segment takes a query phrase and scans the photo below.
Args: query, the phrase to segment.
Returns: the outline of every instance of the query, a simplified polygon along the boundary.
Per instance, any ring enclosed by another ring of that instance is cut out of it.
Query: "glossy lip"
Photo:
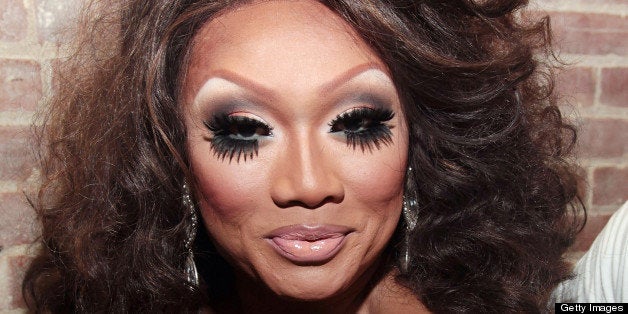
[[[303,224],[285,226],[271,231],[265,238],[270,245],[276,251],[285,258],[296,264],[322,264],[332,259],[340,250],[345,242],[346,236],[355,230],[346,226],[332,225],[318,225],[312,226]]]

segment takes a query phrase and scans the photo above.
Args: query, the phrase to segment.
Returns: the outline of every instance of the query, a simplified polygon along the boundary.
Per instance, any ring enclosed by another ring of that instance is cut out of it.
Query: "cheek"
[[[196,170],[195,174],[198,184],[199,200],[202,213],[207,223],[213,223],[217,222],[223,225],[231,225],[236,226],[243,223],[251,214],[256,205],[263,196],[264,192],[263,187],[259,185],[257,178],[232,172],[226,173],[221,171],[215,172],[204,172]]]
[[[406,171],[407,141],[403,136],[397,136],[398,141],[392,145],[387,147],[383,147],[380,151],[370,154],[366,152],[359,158],[352,156],[348,156],[344,158],[341,167],[345,173],[344,177],[345,185],[352,193],[356,198],[366,205],[370,204],[375,205],[374,209],[380,213],[385,214],[393,208],[397,210],[397,205],[400,204],[403,196],[403,188]]]
[[[192,163],[192,170],[197,182],[197,199],[202,220],[221,255],[244,269],[250,269],[248,261],[251,257],[251,250],[247,248],[246,235],[250,233],[250,228],[257,229],[254,225],[256,221],[255,212],[264,191],[260,182],[264,182],[259,172],[247,172],[247,166],[242,169],[243,164],[231,163],[219,161],[214,158],[210,158],[202,163]]]
[[[207,223],[236,226],[246,219],[254,207],[267,193],[267,178],[260,165],[260,159],[245,162],[247,163],[216,159],[209,146],[206,142],[189,148],[191,167],[197,183],[197,198],[204,218]]]
[[[388,167],[381,166],[370,164],[370,166],[361,167],[360,171],[356,171],[358,175],[354,176],[347,181],[347,186],[350,187],[356,197],[364,203],[371,204],[379,204],[392,202],[396,202],[403,194],[403,181],[405,172],[404,167],[395,167],[394,170]],[[386,210],[384,207],[380,210]]]

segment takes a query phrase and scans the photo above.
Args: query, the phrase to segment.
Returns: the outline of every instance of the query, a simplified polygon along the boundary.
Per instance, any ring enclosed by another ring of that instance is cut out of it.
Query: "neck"
[[[214,309],[219,313],[357,313],[368,314],[397,312],[428,313],[422,304],[411,291],[397,283],[394,278],[397,270],[390,270],[383,267],[375,267],[361,276],[349,289],[330,298],[322,300],[309,301],[297,300],[285,297],[279,296],[265,286],[247,276],[240,274],[236,276],[236,286],[237,294],[232,295],[230,299],[225,301],[220,307]]]

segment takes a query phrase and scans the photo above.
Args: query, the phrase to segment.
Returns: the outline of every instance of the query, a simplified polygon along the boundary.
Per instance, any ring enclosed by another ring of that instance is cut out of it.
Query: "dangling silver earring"
[[[182,197],[182,201],[187,210],[191,221],[187,229],[187,237],[185,241],[185,247],[188,252],[186,259],[185,267],[185,271],[187,278],[188,282],[193,286],[198,286],[199,282],[197,269],[194,261],[194,257],[192,248],[196,233],[198,221],[196,213],[194,204],[191,197],[189,186],[188,186],[187,182],[183,184],[182,189],[183,193]]]
[[[416,197],[416,188],[414,181],[411,177],[412,168],[409,167],[406,174],[406,184],[403,199],[402,215],[405,223],[405,231],[404,244],[402,256],[402,271],[407,273],[410,263],[410,234],[416,225],[418,218],[418,203]]]

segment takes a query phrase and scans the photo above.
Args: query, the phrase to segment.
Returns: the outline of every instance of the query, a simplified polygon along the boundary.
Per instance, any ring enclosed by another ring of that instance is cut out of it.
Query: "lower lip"
[[[345,235],[344,234],[312,241],[286,239],[279,237],[268,239],[272,247],[281,255],[291,261],[297,263],[319,263],[327,261],[334,257],[339,251],[344,243]]]

